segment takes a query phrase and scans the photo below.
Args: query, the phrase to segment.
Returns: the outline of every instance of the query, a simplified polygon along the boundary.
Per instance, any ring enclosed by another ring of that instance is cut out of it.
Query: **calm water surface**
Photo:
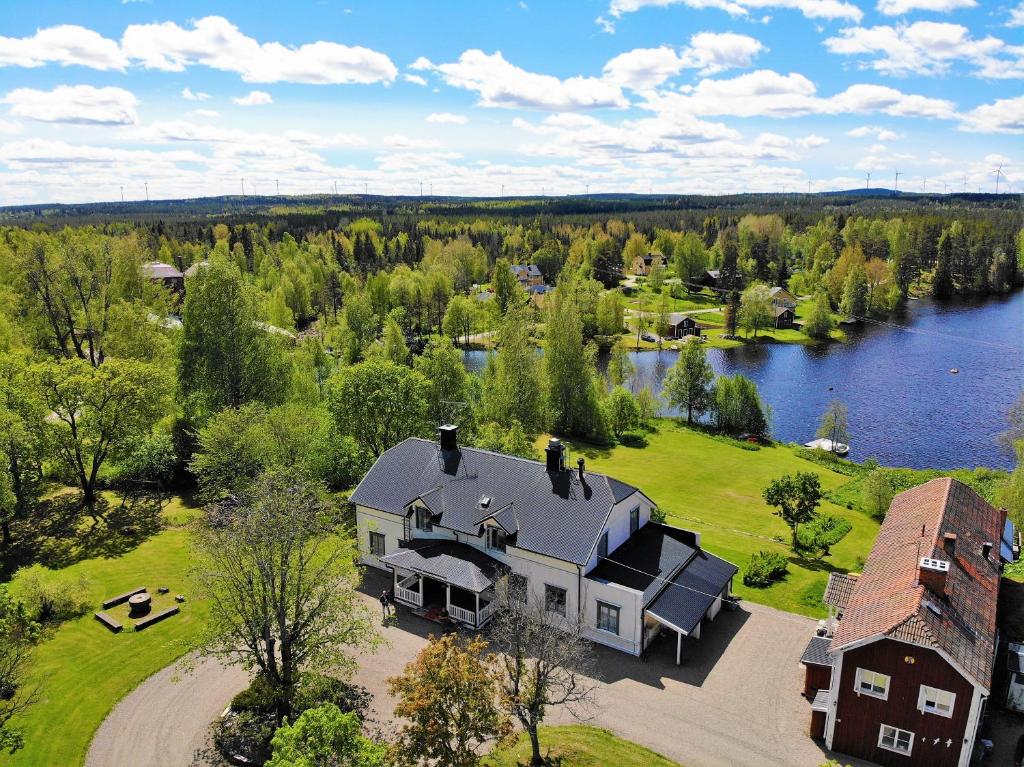
[[[997,445],[996,436],[1007,427],[1006,413],[1024,385],[1024,291],[1006,298],[970,303],[942,304],[928,300],[914,301],[888,325],[869,325],[849,331],[850,342],[822,347],[771,345],[724,350],[708,349],[709,360],[718,374],[742,373],[754,380],[772,411],[772,433],[776,439],[801,443],[813,439],[821,414],[831,399],[838,398],[848,406],[852,459],[861,460],[873,456],[886,465],[920,468],[947,468],[985,466],[1011,468],[1014,456]],[[678,353],[670,350],[632,353],[636,370],[634,385],[651,385],[656,392]],[[466,352],[466,366],[473,371],[482,367],[485,352]]]

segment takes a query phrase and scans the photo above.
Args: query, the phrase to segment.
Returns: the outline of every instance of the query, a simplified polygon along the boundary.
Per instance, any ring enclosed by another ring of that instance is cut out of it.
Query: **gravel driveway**
[[[191,673],[183,674],[176,664],[167,667],[150,677],[124,698],[104,721],[93,738],[86,760],[86,767],[188,767],[195,751],[206,744],[209,724],[219,715],[234,696],[248,685],[248,673],[237,667],[226,667],[214,660],[199,660]]]

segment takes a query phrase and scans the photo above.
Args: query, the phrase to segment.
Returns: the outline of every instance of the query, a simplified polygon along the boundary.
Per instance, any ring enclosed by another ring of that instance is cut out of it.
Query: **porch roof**
[[[491,587],[506,567],[499,561],[468,545],[452,541],[416,541],[409,547],[399,549],[381,558],[381,562],[389,566],[412,571],[479,594]]]
[[[736,566],[703,550],[699,550],[686,566],[668,583],[666,587],[647,608],[647,612],[660,622],[688,634],[692,632],[738,570]]]

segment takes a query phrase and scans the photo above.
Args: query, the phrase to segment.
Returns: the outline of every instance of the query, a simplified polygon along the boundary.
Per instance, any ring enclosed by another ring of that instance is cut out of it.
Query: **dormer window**
[[[416,528],[425,532],[432,532],[432,523],[430,511],[422,507],[416,507]]]
[[[495,550],[502,552],[506,552],[506,534],[503,529],[496,527],[488,527],[485,532],[485,544],[488,549]]]

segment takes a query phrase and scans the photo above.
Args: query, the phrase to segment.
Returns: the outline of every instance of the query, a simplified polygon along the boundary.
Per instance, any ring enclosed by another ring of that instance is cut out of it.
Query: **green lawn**
[[[89,580],[88,596],[94,606],[87,615],[62,625],[37,648],[33,667],[40,684],[40,699],[16,723],[24,731],[26,746],[14,755],[0,755],[0,764],[23,767],[71,767],[83,763],[93,734],[118,701],[149,676],[174,661],[193,646],[203,623],[205,604],[192,589],[189,581],[190,553],[188,534],[183,525],[190,512],[180,501],[174,501],[162,512],[167,528],[117,558],[88,558],[60,570],[62,578],[75,579],[81,575]],[[162,585],[187,597],[180,613],[137,634],[128,623],[122,633],[114,635],[96,621],[92,614],[105,598],[142,586],[154,591]]]
[[[550,759],[549,764],[561,767],[681,767],[677,764],[648,749],[617,737],[606,730],[582,725],[542,727],[539,732],[542,751]],[[528,737],[521,736],[513,746],[496,749],[483,763],[488,767],[516,767],[529,764],[531,750]]]
[[[764,487],[779,475],[809,470],[819,474],[824,489],[836,489],[851,478],[798,457],[791,446],[772,446],[749,451],[734,441],[710,436],[662,418],[657,431],[648,435],[646,448],[619,445],[607,450],[584,445],[571,447],[586,456],[588,467],[637,486],[665,512],[669,523],[698,531],[705,548],[744,569],[751,555],[763,549],[782,552],[790,559],[789,576],[765,590],[745,587],[740,574],[734,581],[734,591],[742,598],[817,618],[827,614],[821,600],[829,570],[854,571],[860,567],[859,559],[867,557],[880,525],[862,512],[823,502],[821,510],[848,518],[854,527],[825,560],[805,559],[794,556],[788,547],[789,529],[764,502],[761,495]]]

